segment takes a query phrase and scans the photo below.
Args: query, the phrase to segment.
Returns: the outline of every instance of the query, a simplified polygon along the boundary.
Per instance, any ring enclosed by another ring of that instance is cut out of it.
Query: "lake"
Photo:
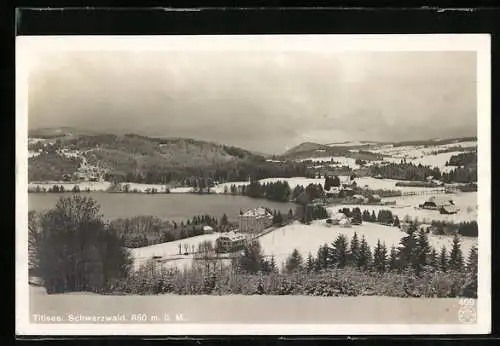
[[[84,196],[88,196],[93,198],[100,204],[102,213],[105,219],[125,218],[140,215],[150,215],[167,219],[173,221],[180,222],[197,215],[206,214],[220,218],[225,212],[230,220],[236,220],[241,210],[251,209],[261,206],[279,210],[286,215],[291,207],[295,211],[295,205],[291,203],[283,203],[251,198],[243,196],[238,196],[215,194],[207,195],[183,194],[133,194],[117,193],[91,192],[80,194]],[[28,200],[29,210],[43,211],[54,207],[61,196],[71,196],[71,193],[28,193]]]

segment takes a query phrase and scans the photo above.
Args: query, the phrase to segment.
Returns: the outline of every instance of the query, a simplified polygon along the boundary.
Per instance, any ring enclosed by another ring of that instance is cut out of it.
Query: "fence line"
[[[444,189],[432,189],[434,190],[415,191],[410,191],[404,192],[403,191],[402,196],[409,196],[428,195],[432,195],[445,193],[447,191]]]

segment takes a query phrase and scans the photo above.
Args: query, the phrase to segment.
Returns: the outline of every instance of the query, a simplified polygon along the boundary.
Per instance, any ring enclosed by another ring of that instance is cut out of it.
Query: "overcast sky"
[[[304,141],[323,143],[351,140],[369,140],[392,141],[477,135],[476,85],[476,52],[470,52],[256,52],[226,51],[116,52],[78,51],[45,56],[31,73],[29,84],[29,129],[65,126],[118,133],[129,132],[160,137],[186,137],[213,141],[267,153],[280,153]]]

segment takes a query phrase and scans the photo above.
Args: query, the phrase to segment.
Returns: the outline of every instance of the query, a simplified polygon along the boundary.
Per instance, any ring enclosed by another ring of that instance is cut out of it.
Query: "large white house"
[[[259,233],[268,228],[272,226],[273,220],[273,216],[272,212],[268,209],[263,207],[257,207],[259,208],[249,210],[245,212],[239,216],[239,231],[243,233]]]
[[[219,252],[229,252],[236,251],[240,249],[245,245],[248,240],[247,236],[243,234],[232,231],[225,233],[216,239],[216,246]]]

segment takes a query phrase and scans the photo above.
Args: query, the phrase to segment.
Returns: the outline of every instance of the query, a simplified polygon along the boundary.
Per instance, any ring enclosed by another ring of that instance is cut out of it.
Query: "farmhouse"
[[[460,210],[454,205],[445,205],[441,206],[439,210],[440,210],[440,214],[455,214]]]
[[[240,234],[233,231],[231,231],[222,235],[216,239],[216,248],[218,252],[231,252],[239,250],[243,248],[247,242],[247,238],[244,234]]]
[[[272,211],[264,207],[260,207],[255,209],[249,210],[240,215],[239,216],[239,228],[240,232],[245,233],[259,233],[267,228],[271,227],[273,220],[273,216]]]
[[[442,207],[447,206],[454,206],[454,202],[451,200],[449,200],[441,198],[437,198],[434,196],[425,201],[422,205],[421,203],[420,208],[427,209],[436,210],[440,210]]]

